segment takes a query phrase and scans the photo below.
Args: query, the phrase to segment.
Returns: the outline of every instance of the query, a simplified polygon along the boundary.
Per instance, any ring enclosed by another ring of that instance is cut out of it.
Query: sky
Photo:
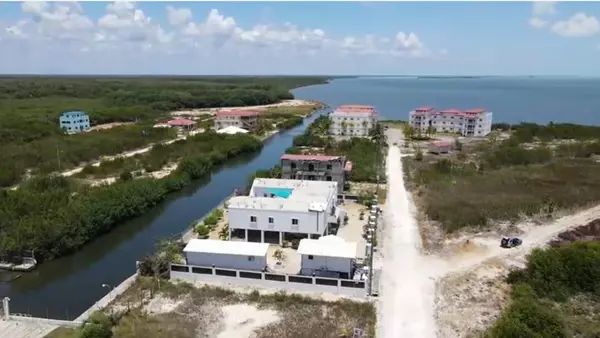
[[[210,2],[0,2],[0,74],[79,74],[302,75],[504,75],[600,76],[600,2]]]

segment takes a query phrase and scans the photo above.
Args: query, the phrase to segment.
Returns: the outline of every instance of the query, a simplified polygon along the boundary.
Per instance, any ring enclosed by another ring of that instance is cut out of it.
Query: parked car
[[[501,241],[501,242],[500,246],[504,248],[511,248],[519,246],[522,244],[522,240],[518,238],[514,237],[503,237]]]

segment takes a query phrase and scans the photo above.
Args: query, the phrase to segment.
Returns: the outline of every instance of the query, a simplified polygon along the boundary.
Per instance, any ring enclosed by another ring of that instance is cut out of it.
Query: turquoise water
[[[292,193],[293,191],[293,189],[285,188],[269,188],[266,190],[270,193],[275,195],[275,196],[287,199]]]

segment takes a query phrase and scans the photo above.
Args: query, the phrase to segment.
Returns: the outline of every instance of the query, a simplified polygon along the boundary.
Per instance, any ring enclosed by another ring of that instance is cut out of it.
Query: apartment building
[[[227,202],[228,217],[230,234],[235,232],[242,233],[246,241],[282,244],[288,234],[306,238],[317,238],[328,233],[329,225],[338,223],[340,218],[343,217],[343,211],[337,207],[337,182],[258,178],[254,180],[248,196],[237,196],[230,198]]]
[[[338,194],[343,193],[344,186],[349,174],[352,169],[352,162],[346,160],[344,156],[308,155],[283,154],[281,157],[282,179],[289,179],[319,181],[332,181],[337,183]]]
[[[414,129],[419,130],[425,134],[430,126],[434,132],[439,132],[456,133],[466,137],[482,137],[488,135],[491,131],[492,119],[493,113],[481,108],[467,110],[449,109],[437,111],[432,107],[419,107],[409,113],[409,123]]]
[[[77,133],[91,129],[89,116],[85,113],[81,111],[69,111],[67,112],[63,112],[59,118],[59,122],[60,128],[64,131],[68,133]]]
[[[216,129],[221,129],[233,126],[244,129],[249,130],[255,129],[258,123],[259,112],[255,111],[239,110],[220,110],[215,115],[215,125]]]
[[[375,107],[364,105],[342,105],[329,114],[331,125],[329,131],[329,135],[340,136],[365,137],[368,136],[371,130],[376,124],[378,120],[378,115]]]

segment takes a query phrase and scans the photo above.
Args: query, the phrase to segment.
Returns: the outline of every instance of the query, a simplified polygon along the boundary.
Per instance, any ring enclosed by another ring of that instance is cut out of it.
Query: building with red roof
[[[289,179],[310,180],[323,181],[334,181],[338,183],[338,193],[343,193],[344,185],[348,178],[348,174],[352,169],[352,162],[346,160],[345,156],[313,155],[283,154],[281,157],[282,179]]]
[[[378,114],[374,106],[364,105],[343,105],[336,108],[329,116],[331,123],[329,133],[332,135],[344,136],[361,137],[369,136],[371,130],[376,124],[378,120]]]
[[[439,111],[432,107],[419,107],[409,113],[409,122],[412,127],[422,133],[426,133],[429,131],[438,132],[455,133],[467,137],[477,136],[482,137],[487,135],[491,132],[492,118],[493,114],[485,109],[481,108],[461,110],[455,108],[439,110]]]
[[[252,130],[255,129],[258,123],[258,119],[260,114],[258,111],[248,110],[221,110],[215,113],[215,126],[217,129],[221,129],[232,126],[248,130]]]
[[[191,130],[195,128],[196,126],[196,122],[192,120],[180,118],[176,118],[178,119],[171,120],[167,122],[167,125],[171,127],[178,128],[184,130]]]

